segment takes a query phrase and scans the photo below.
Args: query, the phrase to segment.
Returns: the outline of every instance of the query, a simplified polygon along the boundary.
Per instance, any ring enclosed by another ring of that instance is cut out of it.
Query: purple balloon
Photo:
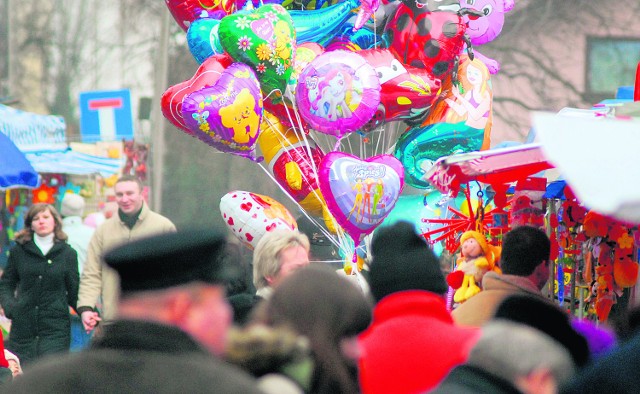
[[[253,70],[248,66],[242,63],[233,63],[224,71],[213,86],[205,87],[190,94],[183,99],[182,106],[182,113],[185,124],[199,139],[221,151],[256,160],[255,149],[259,133],[263,107],[263,99],[258,80]]]
[[[333,217],[351,237],[357,246],[362,235],[367,235],[375,229],[393,209],[402,191],[404,184],[404,170],[401,162],[392,155],[379,155],[364,160],[352,155],[340,152],[330,152],[321,161],[318,171],[321,192]]]
[[[321,132],[341,138],[347,133],[357,130],[367,123],[374,115],[380,101],[380,84],[374,68],[361,56],[352,52],[341,50],[337,50],[320,54],[301,72],[296,90],[296,98],[300,113],[312,128]]]

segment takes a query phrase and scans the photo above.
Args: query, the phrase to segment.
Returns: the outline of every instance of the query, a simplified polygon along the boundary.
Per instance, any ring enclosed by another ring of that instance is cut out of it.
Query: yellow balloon
[[[304,138],[293,128],[288,128],[274,115],[267,111],[264,111],[260,134],[258,140],[258,145],[264,157],[265,163],[276,180],[307,212],[315,216],[322,216],[326,206],[319,188],[317,177],[317,167],[324,154],[312,139],[308,136]]]
[[[460,212],[468,216],[470,216],[469,207],[469,205],[465,199],[461,204],[460,208]],[[471,199],[471,205],[473,210],[473,214],[474,216],[477,212],[480,206],[480,202],[478,199],[472,198]],[[490,212],[493,208],[492,204],[487,204],[489,205],[484,206],[484,212],[486,213]]]

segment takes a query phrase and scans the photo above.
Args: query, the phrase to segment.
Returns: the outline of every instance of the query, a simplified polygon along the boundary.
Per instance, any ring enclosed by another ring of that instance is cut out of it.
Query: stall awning
[[[40,115],[20,110],[0,104],[0,133],[6,134],[16,146],[23,152],[32,150],[49,149],[53,147],[62,147],[66,146],[66,135],[65,133],[66,125],[63,117],[52,115]]]
[[[529,176],[554,167],[547,160],[539,144],[527,144],[514,147],[467,153],[443,157],[436,161],[431,169],[425,174],[425,178],[435,187],[442,192],[458,191],[461,185],[471,181],[475,181],[498,186],[525,179]]]
[[[42,115],[31,113],[6,106],[0,104],[0,134],[6,135],[25,156],[37,173],[52,173],[76,175],[87,175],[100,174],[107,177],[117,173],[124,164],[123,159],[115,159],[96,156],[74,151],[67,145],[64,119],[58,116],[50,115]]]
[[[46,150],[29,152],[25,153],[27,158],[38,173],[57,173],[75,175],[88,175],[99,174],[105,177],[111,176],[116,173],[123,167],[124,163],[123,159],[115,159],[95,156],[77,152],[69,148],[61,150]]]
[[[37,172],[25,156],[6,135],[0,133],[0,189],[15,188],[33,188],[38,186],[39,182],[39,177]]]
[[[598,212],[627,222],[640,223],[640,173],[637,169],[640,152],[640,120],[624,120],[604,118],[597,119],[569,117],[547,113],[536,113],[533,117],[533,122],[545,155],[559,170],[578,198],[585,206]]]

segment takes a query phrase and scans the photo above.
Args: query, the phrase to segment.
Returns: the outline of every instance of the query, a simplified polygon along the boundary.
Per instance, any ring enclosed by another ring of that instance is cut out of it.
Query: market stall
[[[11,183],[12,187],[6,190],[2,202],[2,236],[0,240],[0,248],[4,253],[15,232],[21,229],[23,221],[23,215],[31,204],[42,202],[58,205],[65,193],[77,193],[83,196],[87,203],[86,213],[100,210],[110,197],[106,194],[111,184],[122,170],[125,162],[121,142],[109,144],[93,144],[89,146],[78,146],[67,143],[65,120],[57,116],[35,114],[0,105],[0,142],[3,154],[0,158],[0,189],[8,187],[4,185],[5,181]],[[0,256],[0,268],[4,264]]]
[[[435,162],[425,177],[439,191],[453,195],[461,191],[468,194],[469,184],[476,183],[485,191],[485,202],[479,205],[473,215],[456,215],[445,230],[424,233],[430,241],[448,241],[455,253],[458,243],[455,238],[462,232],[471,229],[481,229],[495,245],[500,243],[500,235],[510,228],[523,224],[543,226],[551,238],[554,265],[548,291],[558,303],[577,315],[590,317],[601,322],[608,321],[610,314],[622,312],[634,294],[638,276],[638,247],[640,242],[638,207],[640,196],[639,181],[634,171],[626,171],[635,161],[640,142],[637,136],[640,123],[633,119],[596,116],[591,117],[537,113],[533,121],[540,143],[482,152],[474,152],[444,157]],[[563,179],[556,179],[559,172]]]

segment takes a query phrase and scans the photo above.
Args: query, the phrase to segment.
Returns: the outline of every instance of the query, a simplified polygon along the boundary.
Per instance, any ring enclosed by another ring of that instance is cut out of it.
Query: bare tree
[[[624,0],[613,3],[605,0],[582,1],[578,0],[518,0],[514,9],[505,15],[505,25],[499,38],[481,50],[500,60],[503,69],[493,78],[494,94],[494,114],[497,119],[494,125],[494,142],[497,138],[523,141],[529,131],[531,111],[538,110],[557,111],[564,107],[590,108],[593,104],[607,97],[590,94],[586,85],[587,36],[609,36],[620,37],[640,35],[640,26],[637,22],[637,16],[640,11],[640,2],[633,0]]]
[[[20,98],[25,109],[64,116],[68,127],[67,134],[72,137],[78,133],[77,95],[81,90],[100,89],[108,73],[113,74],[120,70],[120,84],[124,87],[149,85],[150,76],[143,78],[130,77],[133,71],[140,67],[143,61],[150,64],[151,54],[155,44],[153,26],[157,26],[157,10],[164,5],[152,0],[123,1],[107,3],[95,0],[72,0],[32,1],[14,2],[12,16],[16,30],[11,33],[16,45],[17,78]]]

